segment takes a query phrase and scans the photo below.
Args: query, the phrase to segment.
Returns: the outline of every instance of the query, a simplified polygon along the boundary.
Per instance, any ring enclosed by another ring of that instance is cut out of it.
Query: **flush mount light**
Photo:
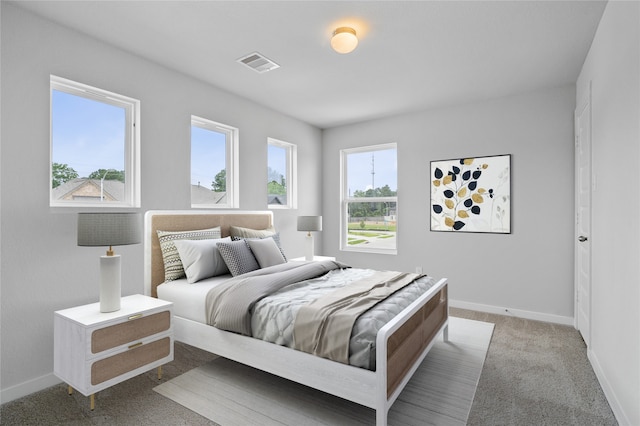
[[[339,53],[344,54],[352,52],[356,48],[358,44],[358,39],[356,35],[356,31],[352,28],[348,27],[338,27],[333,33],[331,41],[331,45],[334,50]]]

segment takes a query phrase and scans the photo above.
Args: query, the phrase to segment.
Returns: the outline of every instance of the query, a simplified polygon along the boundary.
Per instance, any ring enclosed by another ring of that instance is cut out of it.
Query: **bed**
[[[177,310],[174,317],[174,328],[176,340],[244,364],[371,408],[376,411],[376,425],[387,425],[387,416],[389,409],[440,335],[447,341],[448,315],[447,279],[440,279],[379,329],[375,338],[375,369],[371,370],[334,361],[251,337],[210,326],[195,316],[188,314],[189,309]],[[221,237],[229,236],[231,225],[258,230],[273,228],[273,214],[269,211],[180,211],[164,210],[160,211],[150,211],[145,214],[145,294],[158,298],[158,287],[165,282],[165,272],[163,258],[157,231],[186,231],[220,227]],[[180,295],[180,289],[175,294]]]

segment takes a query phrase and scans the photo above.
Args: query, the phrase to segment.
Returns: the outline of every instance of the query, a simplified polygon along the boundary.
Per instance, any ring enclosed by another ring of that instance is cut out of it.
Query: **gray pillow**
[[[249,239],[245,240],[259,264],[260,268],[263,268],[279,264],[286,263],[286,261],[280,249],[272,237],[268,237],[261,239]]]
[[[272,234],[260,237],[249,237],[231,236],[232,240],[235,241],[245,240],[246,241],[250,240],[268,238],[272,238],[275,242],[279,249],[286,263],[287,258],[281,246],[279,233],[274,233]],[[262,230],[264,231],[268,231],[266,230]],[[257,232],[263,232],[259,231]]]
[[[177,249],[174,243],[177,240],[189,239],[190,240],[215,239],[221,238],[221,232],[220,227],[207,229],[184,231],[164,231],[158,230],[157,232],[164,262],[165,274],[165,281],[171,281],[185,276],[185,272]]]
[[[261,230],[257,230],[253,229],[236,226],[230,226],[230,235],[234,240],[238,238],[234,238],[232,237],[248,238],[264,238],[272,235],[276,233],[275,228],[272,227]]]
[[[259,269],[260,267],[247,243],[243,240],[238,241],[222,242],[216,245],[230,272],[234,276],[239,275]]]
[[[230,242],[231,238],[228,237],[220,239],[192,240],[178,240],[174,242],[178,252],[189,283],[194,283],[206,278],[220,275],[229,274],[229,270],[220,253],[217,247],[218,242]]]

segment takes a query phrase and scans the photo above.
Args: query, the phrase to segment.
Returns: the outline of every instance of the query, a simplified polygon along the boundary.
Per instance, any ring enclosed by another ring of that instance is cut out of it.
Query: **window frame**
[[[190,198],[191,207],[195,208],[220,209],[239,208],[239,161],[238,157],[239,143],[239,129],[235,127],[218,122],[195,115],[191,115],[190,135],[189,144],[190,159],[189,188],[191,188],[191,153],[192,145],[191,128],[195,126],[207,130],[224,134],[225,136],[225,159],[226,181],[226,196],[227,202],[223,204],[194,204]]]
[[[347,252],[354,252],[397,255],[398,250],[399,208],[398,196],[399,188],[396,189],[396,196],[390,197],[353,197],[349,196],[348,180],[348,155],[353,154],[380,151],[392,149],[396,150],[396,178],[397,176],[397,154],[398,150],[397,143],[384,143],[386,144],[370,145],[340,150],[340,226],[339,230],[340,234],[340,250]],[[356,203],[368,202],[377,203],[394,202],[396,206],[396,241],[395,248],[371,248],[360,245],[352,246],[348,244],[349,203]]]
[[[287,142],[269,137],[267,139],[267,147],[271,146],[270,145],[285,149],[286,153],[286,167],[287,169],[285,174],[287,205],[274,204],[270,204],[267,198],[267,208],[272,209],[297,209],[297,145],[292,143]],[[267,171],[269,166],[268,149],[267,151]]]
[[[136,99],[50,74],[50,138],[49,147],[50,151],[49,172],[49,207],[94,208],[141,208],[140,137],[140,101]],[[125,180],[124,187],[124,199],[119,202],[100,202],[87,201],[79,202],[75,200],[61,200],[53,198],[53,155],[54,151],[53,130],[53,90],[122,108],[125,110],[124,161]]]

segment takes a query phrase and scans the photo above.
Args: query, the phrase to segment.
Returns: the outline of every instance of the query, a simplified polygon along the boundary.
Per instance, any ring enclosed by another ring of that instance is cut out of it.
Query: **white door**
[[[591,164],[591,116],[590,93],[585,100],[579,104],[575,112],[576,177],[575,181],[576,189],[575,265],[575,282],[576,296],[575,317],[576,327],[580,332],[587,346],[590,346],[591,298],[591,244],[590,240],[591,222],[591,195],[592,187]]]

